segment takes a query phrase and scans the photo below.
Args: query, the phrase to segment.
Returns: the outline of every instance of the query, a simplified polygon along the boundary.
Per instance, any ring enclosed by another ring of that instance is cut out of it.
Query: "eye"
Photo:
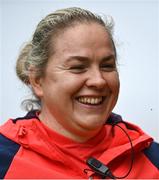
[[[100,67],[101,70],[103,71],[110,72],[116,70],[116,65],[113,63],[109,64],[102,64]]]
[[[71,66],[69,69],[71,72],[76,73],[82,73],[86,71],[86,66],[84,65],[73,65],[75,66]]]

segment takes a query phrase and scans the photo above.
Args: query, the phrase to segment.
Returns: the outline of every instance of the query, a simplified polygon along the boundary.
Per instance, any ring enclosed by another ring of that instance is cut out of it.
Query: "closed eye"
[[[116,70],[116,66],[113,62],[113,64],[104,64],[100,66],[100,68],[102,71],[106,71],[110,72]]]
[[[86,71],[86,66],[84,65],[73,65],[75,66],[71,66],[69,69],[71,72],[76,73],[81,73]]]

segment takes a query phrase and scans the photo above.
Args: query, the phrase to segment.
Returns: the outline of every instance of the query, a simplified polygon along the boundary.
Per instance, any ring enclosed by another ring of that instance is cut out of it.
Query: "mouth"
[[[92,106],[100,105],[104,102],[105,98],[104,96],[94,97],[80,96],[81,97],[77,97],[76,100],[80,103],[87,105],[94,105]]]

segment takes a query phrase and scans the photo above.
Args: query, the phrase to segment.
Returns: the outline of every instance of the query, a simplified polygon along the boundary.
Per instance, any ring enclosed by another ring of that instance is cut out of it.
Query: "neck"
[[[68,138],[73,140],[74,141],[81,143],[83,143],[87,141],[97,135],[98,133],[101,129],[101,128],[94,130],[90,130],[82,128],[84,127],[79,127],[75,129],[71,128],[70,129],[66,128],[59,123],[54,117],[50,116],[49,117],[49,113],[46,113],[41,112],[39,115],[39,119],[48,127],[52,130]],[[45,115],[47,114],[47,116]]]

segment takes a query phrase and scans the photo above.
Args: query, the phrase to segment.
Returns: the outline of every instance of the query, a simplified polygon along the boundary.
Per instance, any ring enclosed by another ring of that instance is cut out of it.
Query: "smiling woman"
[[[64,33],[60,35],[60,38],[56,37],[56,41],[55,52],[49,57],[45,72],[45,76],[37,80],[34,76],[31,75],[30,81],[36,95],[40,98],[42,106],[41,107],[41,112],[39,115],[40,119],[46,124],[53,129],[58,132],[77,141],[82,142],[87,140],[94,136],[101,128],[110,114],[117,100],[119,88],[119,82],[118,75],[115,63],[115,54],[113,46],[109,36],[105,29],[99,24],[92,22],[85,22],[66,29]],[[97,100],[97,104],[93,104],[94,100]],[[58,101],[60,97],[61,101]],[[88,35],[92,34],[92,36]]]
[[[0,129],[0,178],[65,178],[80,179],[90,178],[159,178],[158,165],[158,154],[151,154],[151,151],[157,151],[158,145],[138,127],[122,120],[121,116],[111,113],[118,99],[120,83],[116,63],[116,50],[112,34],[112,23],[103,21],[101,17],[81,8],[68,8],[60,10],[48,15],[39,23],[31,41],[24,48],[19,56],[16,67],[18,77],[27,85],[31,88],[38,104],[41,106],[37,109],[33,109],[24,117],[8,120]],[[142,163],[142,170],[139,168]]]

